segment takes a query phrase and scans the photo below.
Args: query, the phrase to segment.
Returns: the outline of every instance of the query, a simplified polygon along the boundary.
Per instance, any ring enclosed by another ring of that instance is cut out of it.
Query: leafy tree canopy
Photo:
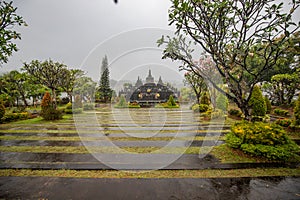
[[[14,30],[13,28],[16,26],[27,26],[27,25],[21,16],[17,15],[16,12],[17,8],[13,7],[13,3],[12,1],[10,2],[0,1],[0,64],[7,63],[8,61],[8,57],[10,57],[11,56],[13,52],[18,50],[16,44],[12,41],[19,39],[21,39],[21,34]]]
[[[216,89],[224,94],[230,99],[235,102],[245,115],[246,119],[250,119],[249,106],[249,101],[255,84],[262,81],[268,72],[287,51],[289,45],[285,45],[289,40],[291,35],[296,33],[300,26],[292,21],[292,16],[296,11],[299,6],[299,1],[289,1],[290,8],[289,12],[283,12],[283,3],[278,4],[273,0],[264,1],[256,0],[249,1],[239,0],[224,0],[220,1],[208,0],[172,0],[172,5],[169,11],[169,21],[176,26],[177,37],[162,37],[158,42],[159,45],[165,45],[165,49],[163,53],[163,58],[168,58],[182,61],[181,69],[188,70],[199,71],[201,76],[206,78]],[[193,44],[198,45],[204,49],[206,53],[210,54],[215,63],[215,67],[228,86],[228,91],[224,90],[217,84],[194,63],[192,54],[193,52]],[[186,35],[190,40],[186,39]]]

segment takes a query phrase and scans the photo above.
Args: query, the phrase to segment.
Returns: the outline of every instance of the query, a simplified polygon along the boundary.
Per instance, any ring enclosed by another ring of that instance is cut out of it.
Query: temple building
[[[171,94],[176,100],[180,94],[176,88],[171,88],[165,84],[163,82],[161,77],[159,77],[157,84],[155,83],[154,78],[151,73],[150,69],[148,75],[146,78],[145,84],[144,85],[142,81],[139,76],[135,84],[136,85],[128,84],[124,84],[124,89],[119,92],[119,96],[123,95],[126,99],[128,101],[132,103],[137,103],[144,107],[149,106],[153,106],[158,103],[160,103],[167,102]]]

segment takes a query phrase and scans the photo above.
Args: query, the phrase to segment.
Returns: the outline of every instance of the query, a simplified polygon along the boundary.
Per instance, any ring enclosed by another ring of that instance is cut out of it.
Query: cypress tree
[[[109,103],[111,100],[112,94],[112,90],[110,87],[109,75],[108,62],[107,56],[105,56],[102,61],[101,71],[101,75],[99,87],[99,91],[98,89],[100,101],[104,103]]]
[[[228,104],[229,104],[228,100],[225,95],[221,94],[219,94],[216,100],[216,108],[222,110],[223,112],[227,111]]]
[[[272,109],[270,100],[269,99],[266,95],[265,97],[266,107],[267,112],[265,113],[269,113],[267,114],[271,113],[271,109]]]
[[[296,104],[294,110],[294,123],[296,126],[300,126],[300,94],[298,97],[298,101],[297,99]]]
[[[252,110],[251,113],[252,116],[259,116],[264,117],[266,114],[267,109],[265,100],[263,96],[259,86],[255,85],[253,89],[252,94],[249,101],[249,104]]]

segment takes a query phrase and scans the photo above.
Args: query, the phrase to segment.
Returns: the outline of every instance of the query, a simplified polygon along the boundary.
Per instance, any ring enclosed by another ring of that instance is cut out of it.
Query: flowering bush
[[[299,148],[297,144],[290,139],[286,134],[285,130],[277,124],[268,124],[260,122],[253,122],[255,123],[247,122],[241,122],[234,124],[231,128],[231,132],[226,135],[226,142],[230,147],[240,149],[244,152],[247,153],[258,156],[263,156],[269,159],[276,160],[288,160],[292,157],[296,156],[297,152],[299,152]]]

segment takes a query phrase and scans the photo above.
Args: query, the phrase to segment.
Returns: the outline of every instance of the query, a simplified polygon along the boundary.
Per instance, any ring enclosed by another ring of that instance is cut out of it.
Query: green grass
[[[194,170],[167,170],[145,171],[128,171],[106,170],[45,170],[15,169],[4,169],[0,170],[0,176],[3,177],[54,177],[77,178],[222,178],[241,177],[245,177],[286,176],[293,176],[300,177],[300,168],[293,169],[287,168],[256,168],[254,169],[245,169],[223,170],[218,169]]]
[[[59,123],[63,123],[70,122],[72,119],[72,115],[68,114],[65,114],[61,120],[57,120],[49,121],[45,120],[41,117],[34,118],[32,119],[22,120],[14,122],[8,123],[13,125],[15,124],[16,125],[20,124],[24,125],[29,124],[27,125],[34,124],[48,124]]]
[[[287,135],[292,139],[300,139],[300,132],[287,132]]]
[[[46,141],[96,141],[109,139],[106,137],[81,137],[81,138],[77,136],[63,137],[53,137],[33,136],[0,136],[0,140],[9,140],[9,141],[13,140],[34,141],[40,141],[38,140]],[[198,141],[209,140],[220,140],[225,138],[223,137],[206,137],[199,136],[195,137],[175,137],[177,138],[171,137],[152,137],[148,138],[128,137],[110,137],[109,140],[116,141],[163,141],[180,140],[189,141],[194,140]]]
[[[0,152],[19,152],[42,153],[71,153],[76,154],[99,153],[112,153],[110,154],[119,153],[144,153],[179,154],[183,153],[188,154],[199,154],[200,149],[202,153],[208,153],[211,149],[211,147],[191,147],[187,148],[183,147],[163,147],[165,148],[157,147],[119,147],[121,148],[115,147],[96,147],[92,146],[87,148],[83,146],[75,146],[77,147],[69,146],[0,146]]]

